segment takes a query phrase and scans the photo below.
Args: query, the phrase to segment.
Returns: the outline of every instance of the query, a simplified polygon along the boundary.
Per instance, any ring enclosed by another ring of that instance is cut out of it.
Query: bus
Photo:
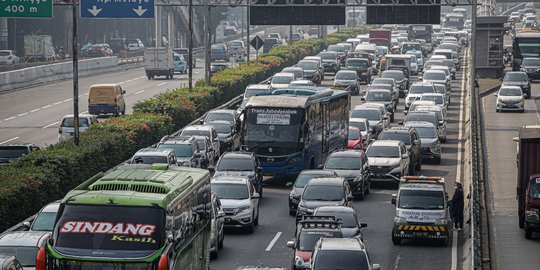
[[[432,25],[426,24],[417,24],[413,25],[409,25],[408,28],[408,39],[411,40],[422,39],[426,41],[426,43],[430,44],[432,43],[432,39],[433,29]]]
[[[56,219],[52,239],[47,245],[38,252],[37,261],[40,269],[67,270],[96,270],[100,269],[121,270],[131,270],[208,269],[209,265],[211,198],[210,175],[207,170],[158,164],[146,165],[122,165],[112,171],[96,175],[69,192],[61,202]]]
[[[450,28],[457,28],[458,30],[462,30],[464,27],[465,19],[462,13],[448,13],[445,18],[445,27]]]
[[[293,89],[281,90],[273,95],[252,97],[246,106],[242,136],[245,147],[256,154],[260,162],[265,175],[280,177],[296,177],[303,169],[313,169],[324,163],[327,155],[334,150],[346,148],[348,140],[348,120],[350,104],[350,97],[349,92],[327,88],[316,87],[308,89]]]
[[[521,68],[521,64],[524,57],[540,57],[540,31],[522,31],[517,33],[513,40],[512,49],[513,53],[512,71],[519,71]]]

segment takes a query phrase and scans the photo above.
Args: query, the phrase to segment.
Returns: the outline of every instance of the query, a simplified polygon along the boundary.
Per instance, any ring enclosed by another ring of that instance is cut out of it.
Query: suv
[[[340,65],[337,53],[332,51],[326,51],[319,53],[318,57],[321,57],[323,65],[324,71],[325,72],[330,72],[337,73],[340,69]]]
[[[220,176],[241,177],[249,179],[254,186],[261,197],[263,192],[263,178],[262,169],[259,162],[254,153],[250,152],[225,152],[220,158],[215,168],[215,172],[214,176]],[[210,167],[211,171],[214,168]]]
[[[343,238],[339,239],[325,238],[321,238],[315,245],[312,256],[310,265],[310,269],[315,270],[344,269],[355,269],[378,270],[380,269],[380,265],[371,263],[371,260],[363,242],[357,238]]]
[[[215,158],[215,162],[219,158],[221,153],[220,150],[220,144],[218,134],[216,130],[213,126],[205,125],[190,125],[185,127],[184,127],[181,133],[179,134],[182,136],[205,136],[209,138],[211,143],[212,143],[212,149],[214,150]]]
[[[393,179],[389,175],[393,175],[398,178],[409,174],[410,160],[406,146],[402,141],[394,140],[376,140],[367,148],[366,153],[368,158],[369,170],[372,181],[387,181]]]
[[[501,87],[508,86],[519,86],[522,88],[523,92],[525,98],[529,99],[531,96],[531,84],[526,72],[521,71],[518,71],[514,72],[507,72],[503,79],[502,78],[502,83]]]
[[[337,173],[338,176],[346,179],[352,192],[359,200],[363,200],[366,194],[370,194],[370,177],[368,167],[368,160],[364,151],[354,150],[344,150],[331,153],[326,160],[324,167],[325,170],[331,170]]]
[[[446,142],[447,133],[446,128],[447,124],[445,119],[440,119],[437,116],[437,112],[422,109],[422,111],[418,111],[410,112],[406,117],[404,122],[400,122],[400,125],[403,125],[409,122],[414,121],[423,121],[431,123],[436,126],[438,136],[441,142]]]
[[[205,117],[201,124],[208,124],[208,122],[219,121],[225,121],[229,122],[233,125],[236,130],[240,130],[240,124],[238,120],[238,115],[236,110],[222,109],[215,109],[208,112]]]
[[[350,118],[364,118],[368,120],[370,126],[373,130],[373,138],[377,138],[380,133],[385,129],[389,127],[390,123],[389,122],[389,117],[384,113],[386,112],[376,107],[364,106],[368,103],[354,107],[351,113]]]
[[[414,174],[415,170],[420,171],[421,169],[422,162],[421,142],[417,132],[414,128],[404,127],[393,127],[389,129],[382,132],[379,137],[379,140],[397,140],[401,141],[406,145],[408,154],[410,158],[409,174],[412,175]]]
[[[299,203],[295,219],[300,220],[303,216],[312,214],[316,208],[321,206],[338,205],[352,207],[353,196],[348,182],[344,178],[338,177],[319,177],[315,178],[312,178],[305,186]]]
[[[356,72],[359,78],[359,81],[363,81],[367,84],[370,84],[371,82],[372,67],[369,63],[368,59],[356,58],[348,58],[345,64],[345,67],[347,70],[351,70]]]
[[[224,226],[225,214],[222,208],[221,202],[220,202],[219,198],[216,193],[212,193],[211,198],[211,204],[212,206],[210,212],[211,221],[210,246],[210,253],[213,258],[217,258],[219,255],[219,249],[223,249],[224,235]]]
[[[165,149],[172,149],[175,153],[177,165],[181,166],[198,168],[202,168],[204,156],[200,152],[199,146],[196,140],[193,136],[185,137],[174,137],[164,136],[158,144],[156,148]]]
[[[320,67],[319,63],[315,60],[301,60],[294,66],[302,68],[304,73],[304,79],[310,80],[314,83],[318,85],[321,83],[323,77],[322,74],[322,70]]]
[[[433,84],[429,82],[416,82],[411,85],[411,86],[407,93],[407,95],[405,99],[405,109],[404,113],[407,114],[408,111],[410,106],[414,101],[422,99],[421,98],[422,94],[427,93],[436,93],[435,88]]]
[[[7,164],[14,160],[18,159],[22,156],[28,154],[33,151],[39,150],[40,149],[37,145],[33,144],[11,144],[9,145],[0,145],[0,164]]]
[[[432,123],[424,122],[416,122],[408,122],[405,127],[416,130],[420,139],[421,154],[421,158],[424,159],[434,160],[437,164],[441,164],[441,143],[438,137],[437,133],[437,129]]]
[[[441,245],[446,246],[450,238],[451,222],[447,208],[448,203],[445,189],[444,178],[436,177],[410,176],[401,179],[397,194],[392,194],[392,204],[396,205],[396,218],[395,216],[392,232],[392,242],[396,245],[400,245],[403,239],[427,239],[439,241]]]
[[[341,230],[341,223],[336,216],[304,216],[298,223],[295,233],[295,238],[291,241],[287,241],[287,247],[294,249],[294,254],[291,269],[295,270],[302,269],[310,269],[310,262],[312,253],[316,243],[321,237],[332,238],[342,238],[343,236]]]
[[[249,179],[242,177],[216,176],[211,180],[211,190],[216,193],[220,199],[225,215],[224,227],[241,228],[246,229],[248,233],[253,233],[255,226],[258,226],[259,216],[259,201],[260,195],[256,192],[255,188]]]
[[[300,203],[301,196],[306,185],[312,178],[317,177],[336,177],[338,176],[335,172],[327,170],[303,170],[298,176],[293,184],[289,182],[287,185],[292,186],[292,190],[290,191],[289,198],[289,215],[294,216],[296,213],[298,206],[299,201]]]
[[[65,140],[74,136],[74,115],[65,115],[60,122],[58,139],[61,141]],[[95,115],[87,114],[79,114],[79,122],[78,124],[79,128],[79,132],[81,133],[89,129],[93,125],[98,123],[97,117]]]
[[[171,165],[177,165],[176,157],[175,153],[172,149],[162,148],[144,148],[139,150],[138,150],[130,160],[129,163],[132,164],[144,164],[165,163]]]
[[[231,122],[227,121],[208,121],[205,125],[213,126],[216,130],[218,134],[219,141],[220,147],[220,152],[222,153],[228,151],[234,151],[239,149],[240,145],[240,135],[235,127]]]

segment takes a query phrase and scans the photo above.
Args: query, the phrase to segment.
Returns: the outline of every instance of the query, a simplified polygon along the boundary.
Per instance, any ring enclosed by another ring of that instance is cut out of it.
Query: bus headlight
[[[290,160],[289,161],[288,163],[289,165],[301,162],[303,160],[301,156],[296,156],[298,157],[295,157]]]
[[[440,218],[442,219],[438,219],[435,221],[435,225],[446,225],[448,224],[448,220],[444,218]]]

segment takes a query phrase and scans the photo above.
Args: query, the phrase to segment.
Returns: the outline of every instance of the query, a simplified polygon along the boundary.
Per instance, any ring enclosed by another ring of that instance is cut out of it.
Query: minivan
[[[67,115],[62,118],[59,128],[59,133],[58,138],[60,142],[74,136],[74,115]],[[79,114],[79,124],[78,122],[79,129],[80,134],[85,131],[98,122],[96,115],[84,114]]]
[[[117,117],[120,113],[124,116],[126,108],[124,97],[125,92],[119,84],[98,84],[90,86],[89,91],[88,106],[88,110],[89,114],[97,115],[102,114],[113,114]]]

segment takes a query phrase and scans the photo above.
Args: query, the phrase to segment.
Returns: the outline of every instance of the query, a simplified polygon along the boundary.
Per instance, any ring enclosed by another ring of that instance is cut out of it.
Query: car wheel
[[[525,238],[528,239],[532,239],[532,237],[533,231],[529,229],[525,229]]]
[[[369,194],[371,193],[371,189],[370,186],[371,182],[369,181],[367,181],[366,189],[365,190],[365,194]]]
[[[361,201],[365,199],[365,186],[363,181],[362,184],[362,185],[360,189],[360,192],[356,194],[356,198]]]
[[[253,222],[254,226],[258,226],[259,224],[259,208],[257,208],[257,215]]]
[[[152,78],[153,77],[149,75],[147,76],[148,80],[151,80]]]
[[[218,245],[218,249],[223,249],[224,245],[224,235],[221,239],[220,241],[219,239]]]
[[[496,109],[496,112],[499,113],[501,111],[498,109]]]
[[[120,109],[117,107],[114,113],[114,116],[119,116],[120,113]]]
[[[123,115],[125,115],[125,105],[121,113]]]

